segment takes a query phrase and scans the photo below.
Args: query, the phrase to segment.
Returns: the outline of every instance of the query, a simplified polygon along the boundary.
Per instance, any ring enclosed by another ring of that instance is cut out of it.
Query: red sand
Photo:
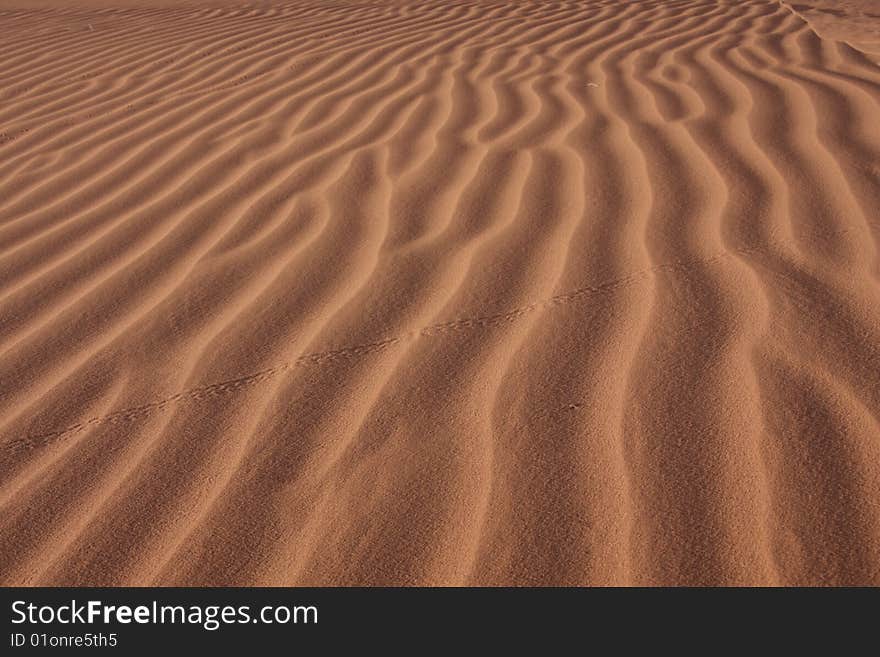
[[[880,9],[875,2],[666,1],[500,2],[175,2],[171,0],[12,0],[0,10],[0,582],[4,584],[542,584],[880,584]]]

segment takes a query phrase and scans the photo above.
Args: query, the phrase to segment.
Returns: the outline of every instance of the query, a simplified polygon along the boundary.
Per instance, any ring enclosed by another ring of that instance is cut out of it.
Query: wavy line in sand
[[[183,391],[163,399],[124,409],[58,430],[45,432],[10,441],[0,446],[2,450],[30,449],[60,436],[77,433],[98,424],[132,422],[174,404],[213,398],[265,381],[291,368],[316,365],[341,358],[354,358],[377,352],[391,345],[421,337],[428,337],[449,332],[496,325],[515,320],[527,314],[570,303],[581,301],[591,296],[612,291],[624,286],[635,284],[658,272],[671,270],[686,271],[695,265],[703,265],[717,262],[734,255],[744,255],[761,250],[764,246],[741,248],[731,253],[723,253],[697,260],[663,263],[619,278],[573,290],[496,314],[452,320],[423,327],[407,334],[382,339],[372,343],[349,346],[304,355],[291,362],[282,363],[261,371]],[[846,234],[851,229],[841,229],[834,234]],[[564,408],[580,407],[576,404]]]

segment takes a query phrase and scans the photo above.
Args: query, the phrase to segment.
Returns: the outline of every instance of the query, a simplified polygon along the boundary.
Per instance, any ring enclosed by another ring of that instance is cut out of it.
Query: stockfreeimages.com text
[[[201,625],[205,630],[213,631],[225,624],[261,623],[266,624],[315,624],[319,621],[317,607],[309,605],[283,606],[265,606],[253,613],[250,605],[236,606],[160,605],[156,600],[148,605],[129,606],[125,605],[111,605],[95,600],[80,602],[73,600],[68,604],[56,605],[38,605],[19,600],[12,603],[13,624],[29,623],[34,625],[55,623],[66,624],[184,624]]]

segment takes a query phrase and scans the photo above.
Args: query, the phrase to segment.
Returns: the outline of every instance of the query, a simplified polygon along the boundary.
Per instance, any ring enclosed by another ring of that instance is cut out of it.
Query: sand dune
[[[152,0],[14,1],[0,9],[0,462],[0,583],[29,585],[410,584],[880,585],[880,13],[867,2],[722,0],[228,2]]]

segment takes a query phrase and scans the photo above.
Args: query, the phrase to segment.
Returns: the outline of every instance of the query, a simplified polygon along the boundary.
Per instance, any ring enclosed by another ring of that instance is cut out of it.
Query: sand
[[[880,585],[880,5],[875,2],[732,0],[438,1],[9,0],[0,12],[0,583],[23,585],[811,585]]]

